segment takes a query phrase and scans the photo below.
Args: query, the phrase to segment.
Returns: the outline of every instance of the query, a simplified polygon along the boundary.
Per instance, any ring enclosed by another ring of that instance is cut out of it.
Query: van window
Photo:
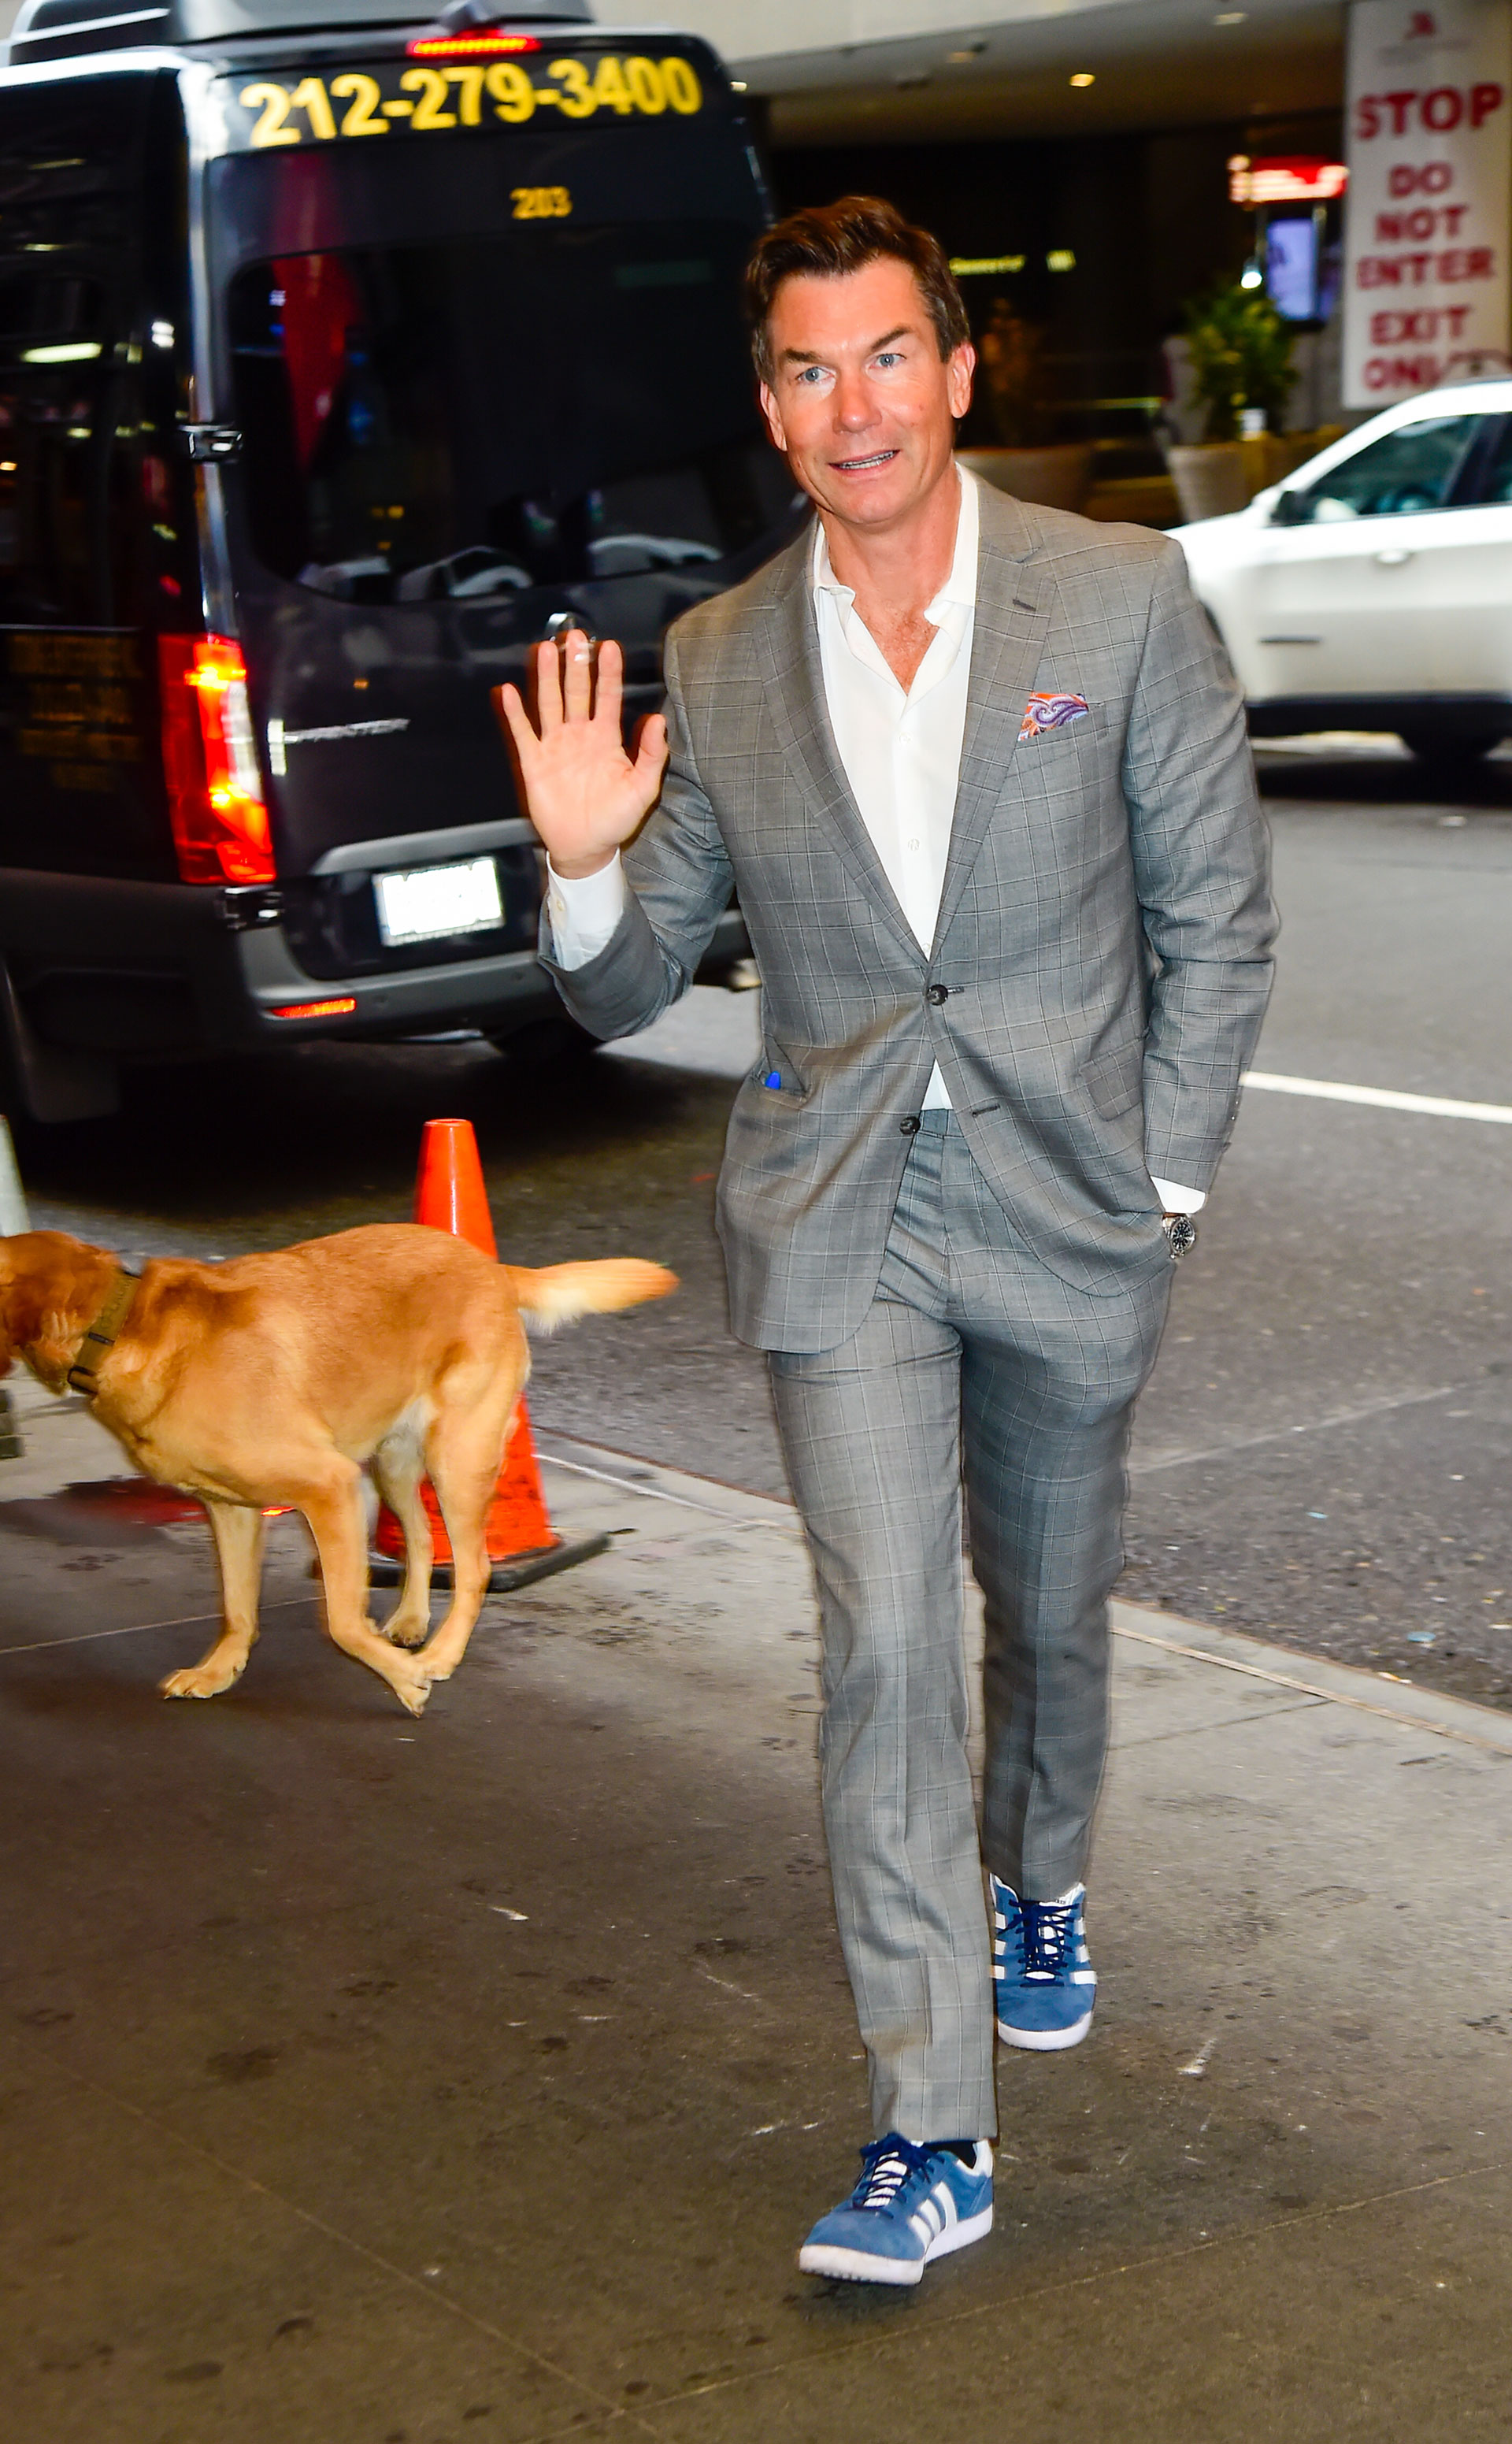
[[[629,575],[721,561],[772,530],[792,499],[792,480],[761,434],[733,295],[750,236],[734,223],[692,221],[563,228],[276,256],[240,270],[230,287],[230,331],[253,548],[267,568],[322,593],[380,602],[507,594],[539,584]]]
[[[138,161],[147,80],[138,77],[7,96],[0,120],[0,622],[110,625],[131,618],[138,520],[131,471],[119,436],[135,427],[137,380],[129,359],[137,277]]]

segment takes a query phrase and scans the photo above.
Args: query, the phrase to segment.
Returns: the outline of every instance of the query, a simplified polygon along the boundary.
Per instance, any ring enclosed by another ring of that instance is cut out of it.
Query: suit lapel
[[[801,775],[813,811],[853,880],[868,896],[906,949],[922,965],[926,955],[896,899],[846,781],[825,707],[819,639],[809,580],[812,528],[789,550],[760,635],[760,649],[766,665],[767,703],[785,759]]]
[[[982,486],[981,528],[971,661],[958,788],[934,941],[942,944],[1004,790],[1025,704],[1038,674],[1050,618],[1046,581],[1024,566],[1034,544],[1018,504]]]

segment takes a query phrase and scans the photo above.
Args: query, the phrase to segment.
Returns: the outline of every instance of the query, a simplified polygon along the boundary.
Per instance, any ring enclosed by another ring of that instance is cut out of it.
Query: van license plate
[[[497,928],[505,921],[496,866],[492,857],[485,856],[465,862],[376,875],[374,879],[380,935],[385,946],[394,947]]]

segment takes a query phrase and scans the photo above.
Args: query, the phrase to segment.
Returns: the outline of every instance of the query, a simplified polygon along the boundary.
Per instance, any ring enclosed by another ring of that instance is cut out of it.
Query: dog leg
[[[166,1697],[209,1698],[230,1688],[241,1676],[258,1633],[258,1612],[264,1526],[262,1509],[215,1502],[208,1505],[218,1558],[222,1590],[223,1624],[219,1637],[197,1666],[170,1673],[158,1685]]]
[[[367,1617],[368,1570],[360,1469],[331,1453],[321,1482],[287,1493],[305,1516],[316,1542],[323,1583],[328,1632],[334,1643],[383,1677],[411,1714],[422,1713],[433,1676],[419,1659],[399,1652],[371,1626]]]
[[[427,1436],[427,1465],[453,1553],[453,1586],[452,1606],[419,1657],[432,1680],[448,1679],[461,1661],[487,1592],[489,1570],[485,1527],[518,1396],[511,1392],[508,1408],[501,1420],[498,1400],[492,1398],[470,1408],[442,1406]]]
[[[419,1490],[425,1464],[418,1437],[407,1432],[392,1435],[374,1454],[370,1467],[378,1491],[399,1521],[405,1537],[405,1576],[396,1606],[385,1622],[373,1624],[378,1635],[399,1647],[415,1650],[423,1645],[430,1634],[430,1596],[433,1551],[431,1527]]]

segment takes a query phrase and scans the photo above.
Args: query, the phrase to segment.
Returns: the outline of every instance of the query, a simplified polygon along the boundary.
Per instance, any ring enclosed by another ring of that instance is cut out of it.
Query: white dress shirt
[[[932,946],[954,814],[967,707],[977,581],[979,514],[977,478],[958,468],[962,494],[950,573],[924,614],[935,632],[909,688],[902,687],[855,607],[855,592],[835,579],[822,523],[817,520],[810,567],[825,702],[841,766],[883,871],[917,941],[928,954]],[[624,910],[627,888],[618,857],[597,874],[572,881],[549,870],[548,907],[556,956],[564,969],[583,965],[608,945]],[[1156,1179],[1153,1184],[1167,1211],[1197,1212],[1205,1194]],[[950,1108],[949,1091],[936,1063],[923,1096],[923,1108]]]
[[[811,570],[826,708],[845,777],[891,887],[920,946],[928,954],[932,946],[953,820],[967,707],[976,592],[979,524],[977,480],[959,469],[960,507],[951,569],[923,615],[935,632],[909,689],[903,689],[855,607],[855,592],[834,577],[823,525],[817,521]],[[950,1107],[949,1094],[937,1063],[925,1090],[923,1108]]]

